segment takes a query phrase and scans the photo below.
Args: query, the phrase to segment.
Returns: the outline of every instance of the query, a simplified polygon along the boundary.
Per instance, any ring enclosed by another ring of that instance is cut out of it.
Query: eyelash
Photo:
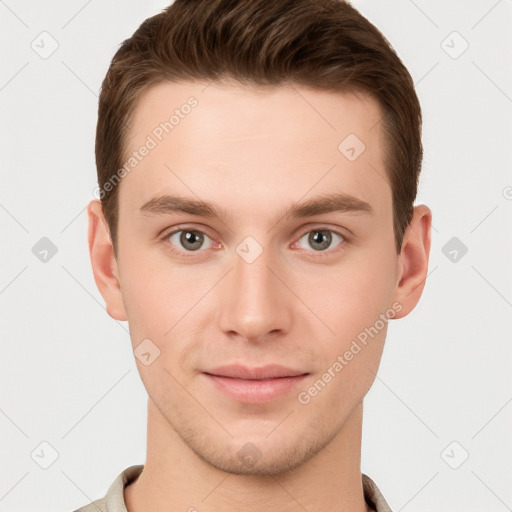
[[[173,253],[179,256],[187,258],[196,256],[197,253],[206,252],[200,249],[196,251],[178,251],[169,241],[171,236],[177,233],[189,231],[202,234],[211,239],[205,232],[197,229],[184,226],[181,226],[173,231],[164,235],[161,240]],[[323,226],[311,228],[305,231],[299,236],[294,244],[298,243],[304,236],[312,232],[321,232],[326,231],[338,236],[342,239],[338,246],[339,250],[343,250],[344,246],[348,243],[348,237],[345,235],[337,231]],[[332,255],[333,253],[338,251],[335,249],[329,249],[322,251],[317,251],[311,250],[314,254],[313,258],[319,258]]]

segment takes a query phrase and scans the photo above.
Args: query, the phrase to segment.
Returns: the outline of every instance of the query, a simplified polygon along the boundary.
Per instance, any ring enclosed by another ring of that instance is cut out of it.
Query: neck
[[[212,466],[196,455],[183,441],[160,413],[151,400],[148,400],[147,456],[143,471],[136,481],[125,487],[124,496],[128,512],[167,512],[171,510],[210,512],[229,512],[242,509],[246,512],[258,512],[262,510],[299,511],[318,512],[328,510],[335,512],[366,512],[370,511],[364,499],[360,467],[362,416],[362,403],[357,406],[336,436],[316,455],[294,470],[275,476],[241,475],[227,473]]]

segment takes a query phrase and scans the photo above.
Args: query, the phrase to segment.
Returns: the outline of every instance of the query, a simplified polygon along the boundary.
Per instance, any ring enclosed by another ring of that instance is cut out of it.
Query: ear
[[[97,286],[106,304],[107,313],[113,318],[124,322],[127,318],[121,292],[119,278],[119,271],[113,248],[107,223],[104,216],[100,200],[92,200],[87,207],[89,225],[88,232],[88,244],[94,278]]]
[[[428,265],[431,242],[431,232],[432,214],[430,209],[424,205],[414,206],[413,216],[410,223],[405,232],[398,264],[399,268],[397,284],[394,295],[394,300],[402,305],[402,309],[397,314],[394,318],[400,318],[404,317],[410,313],[418,303],[423,291],[428,271]]]

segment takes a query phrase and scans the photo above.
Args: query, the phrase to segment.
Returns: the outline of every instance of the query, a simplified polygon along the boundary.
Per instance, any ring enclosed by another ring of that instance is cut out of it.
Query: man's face
[[[144,339],[150,354],[147,366],[137,359],[138,368],[159,421],[175,431],[197,455],[220,469],[247,474],[275,473],[294,468],[313,456],[338,435],[371,386],[380,360],[387,328],[382,316],[392,311],[399,270],[393,232],[391,191],[384,166],[381,113],[375,100],[362,95],[337,94],[283,86],[264,92],[242,86],[185,82],[159,85],[147,91],[136,109],[127,144],[126,158],[145,144],[151,148],[119,184],[118,269],[123,301],[134,350]],[[346,194],[370,205],[372,211],[342,209],[306,216],[285,215],[290,208],[334,194]],[[303,376],[266,382],[212,377],[228,365],[239,365],[251,369],[280,364]],[[209,203],[220,212],[220,218],[193,213],[151,208],[151,200],[167,195]],[[162,126],[177,108],[182,114],[167,134]],[[197,101],[196,107],[180,109],[192,95]],[[155,345],[161,353],[154,361]]]

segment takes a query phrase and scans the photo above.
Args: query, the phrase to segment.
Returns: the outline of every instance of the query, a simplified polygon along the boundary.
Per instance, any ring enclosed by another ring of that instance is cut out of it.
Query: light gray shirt
[[[122,471],[114,481],[103,498],[98,499],[73,512],[127,512],[126,505],[124,499],[124,489],[128,484],[137,479],[145,465],[133,465]],[[392,512],[377,486],[370,477],[362,473],[362,479],[364,495],[366,501],[373,508],[375,512]]]

